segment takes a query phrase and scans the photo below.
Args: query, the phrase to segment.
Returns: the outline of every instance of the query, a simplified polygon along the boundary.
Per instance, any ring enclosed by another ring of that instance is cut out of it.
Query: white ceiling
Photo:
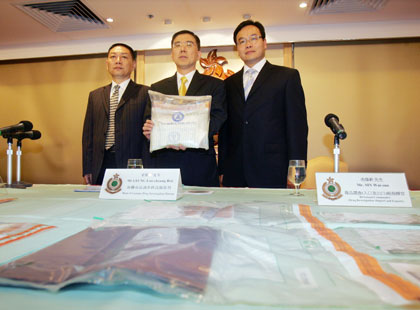
[[[81,0],[101,18],[113,17],[114,21],[107,29],[65,32],[54,32],[11,4],[28,1],[26,0],[0,0],[0,51],[13,48],[59,44],[91,40],[113,40],[123,37],[151,37],[164,34],[171,34],[182,29],[189,29],[199,33],[224,31],[231,34],[238,23],[243,20],[243,14],[250,14],[252,19],[261,21],[267,28],[274,27],[299,27],[303,32],[320,26],[330,25],[332,30],[335,24],[357,24],[359,28],[362,23],[407,23],[417,25],[420,21],[420,0],[387,0],[382,8],[374,12],[364,12],[310,15],[309,11],[313,0],[307,1],[309,5],[306,9],[299,8],[300,0],[166,0]],[[212,21],[205,23],[201,20],[205,16],[210,16]],[[167,25],[163,24],[165,19],[171,19],[173,24]],[[420,36],[420,29],[416,29],[417,36]],[[148,14],[153,14],[155,18],[148,18]],[[347,1],[359,1],[357,0],[343,0]]]

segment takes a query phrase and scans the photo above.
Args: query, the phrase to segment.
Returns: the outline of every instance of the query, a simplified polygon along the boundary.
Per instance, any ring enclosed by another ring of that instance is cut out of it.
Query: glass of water
[[[292,195],[300,196],[304,195],[299,192],[299,191],[301,183],[305,180],[306,176],[306,171],[305,160],[290,160],[289,162],[288,175],[288,180],[295,185],[295,192],[292,193]]]
[[[143,168],[143,164],[142,159],[128,159],[127,168],[132,169],[139,169]]]

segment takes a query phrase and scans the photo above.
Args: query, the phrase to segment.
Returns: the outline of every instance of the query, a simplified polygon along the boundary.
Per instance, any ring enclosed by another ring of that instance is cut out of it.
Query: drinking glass
[[[306,176],[306,171],[305,160],[290,160],[289,162],[288,175],[288,180],[295,185],[295,192],[291,193],[293,194],[291,195],[300,196],[304,195],[299,192],[299,191],[301,183],[305,180]]]
[[[128,159],[127,168],[134,169],[144,168],[143,167],[142,159]]]

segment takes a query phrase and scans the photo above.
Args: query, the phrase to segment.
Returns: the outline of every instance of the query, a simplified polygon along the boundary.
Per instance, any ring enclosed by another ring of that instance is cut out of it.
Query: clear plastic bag
[[[8,285],[41,288],[56,291],[73,283],[90,283],[104,285],[116,285],[127,284],[139,286],[147,286],[159,292],[166,294],[177,294],[183,296],[199,297],[206,287],[214,249],[218,239],[218,231],[207,227],[140,227],[112,224],[88,228],[51,246],[29,255],[11,262],[0,267],[0,283]]]
[[[169,146],[183,146],[189,148],[202,148],[208,150],[209,147],[208,134],[210,118],[211,96],[182,96],[166,95],[153,91],[149,90],[149,95],[151,100],[152,110],[151,118],[154,123],[150,141],[150,152],[165,148]]]

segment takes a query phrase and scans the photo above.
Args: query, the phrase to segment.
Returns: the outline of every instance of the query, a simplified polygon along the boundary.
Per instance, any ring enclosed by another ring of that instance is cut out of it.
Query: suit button
[[[248,121],[245,121],[245,125],[248,125]]]

